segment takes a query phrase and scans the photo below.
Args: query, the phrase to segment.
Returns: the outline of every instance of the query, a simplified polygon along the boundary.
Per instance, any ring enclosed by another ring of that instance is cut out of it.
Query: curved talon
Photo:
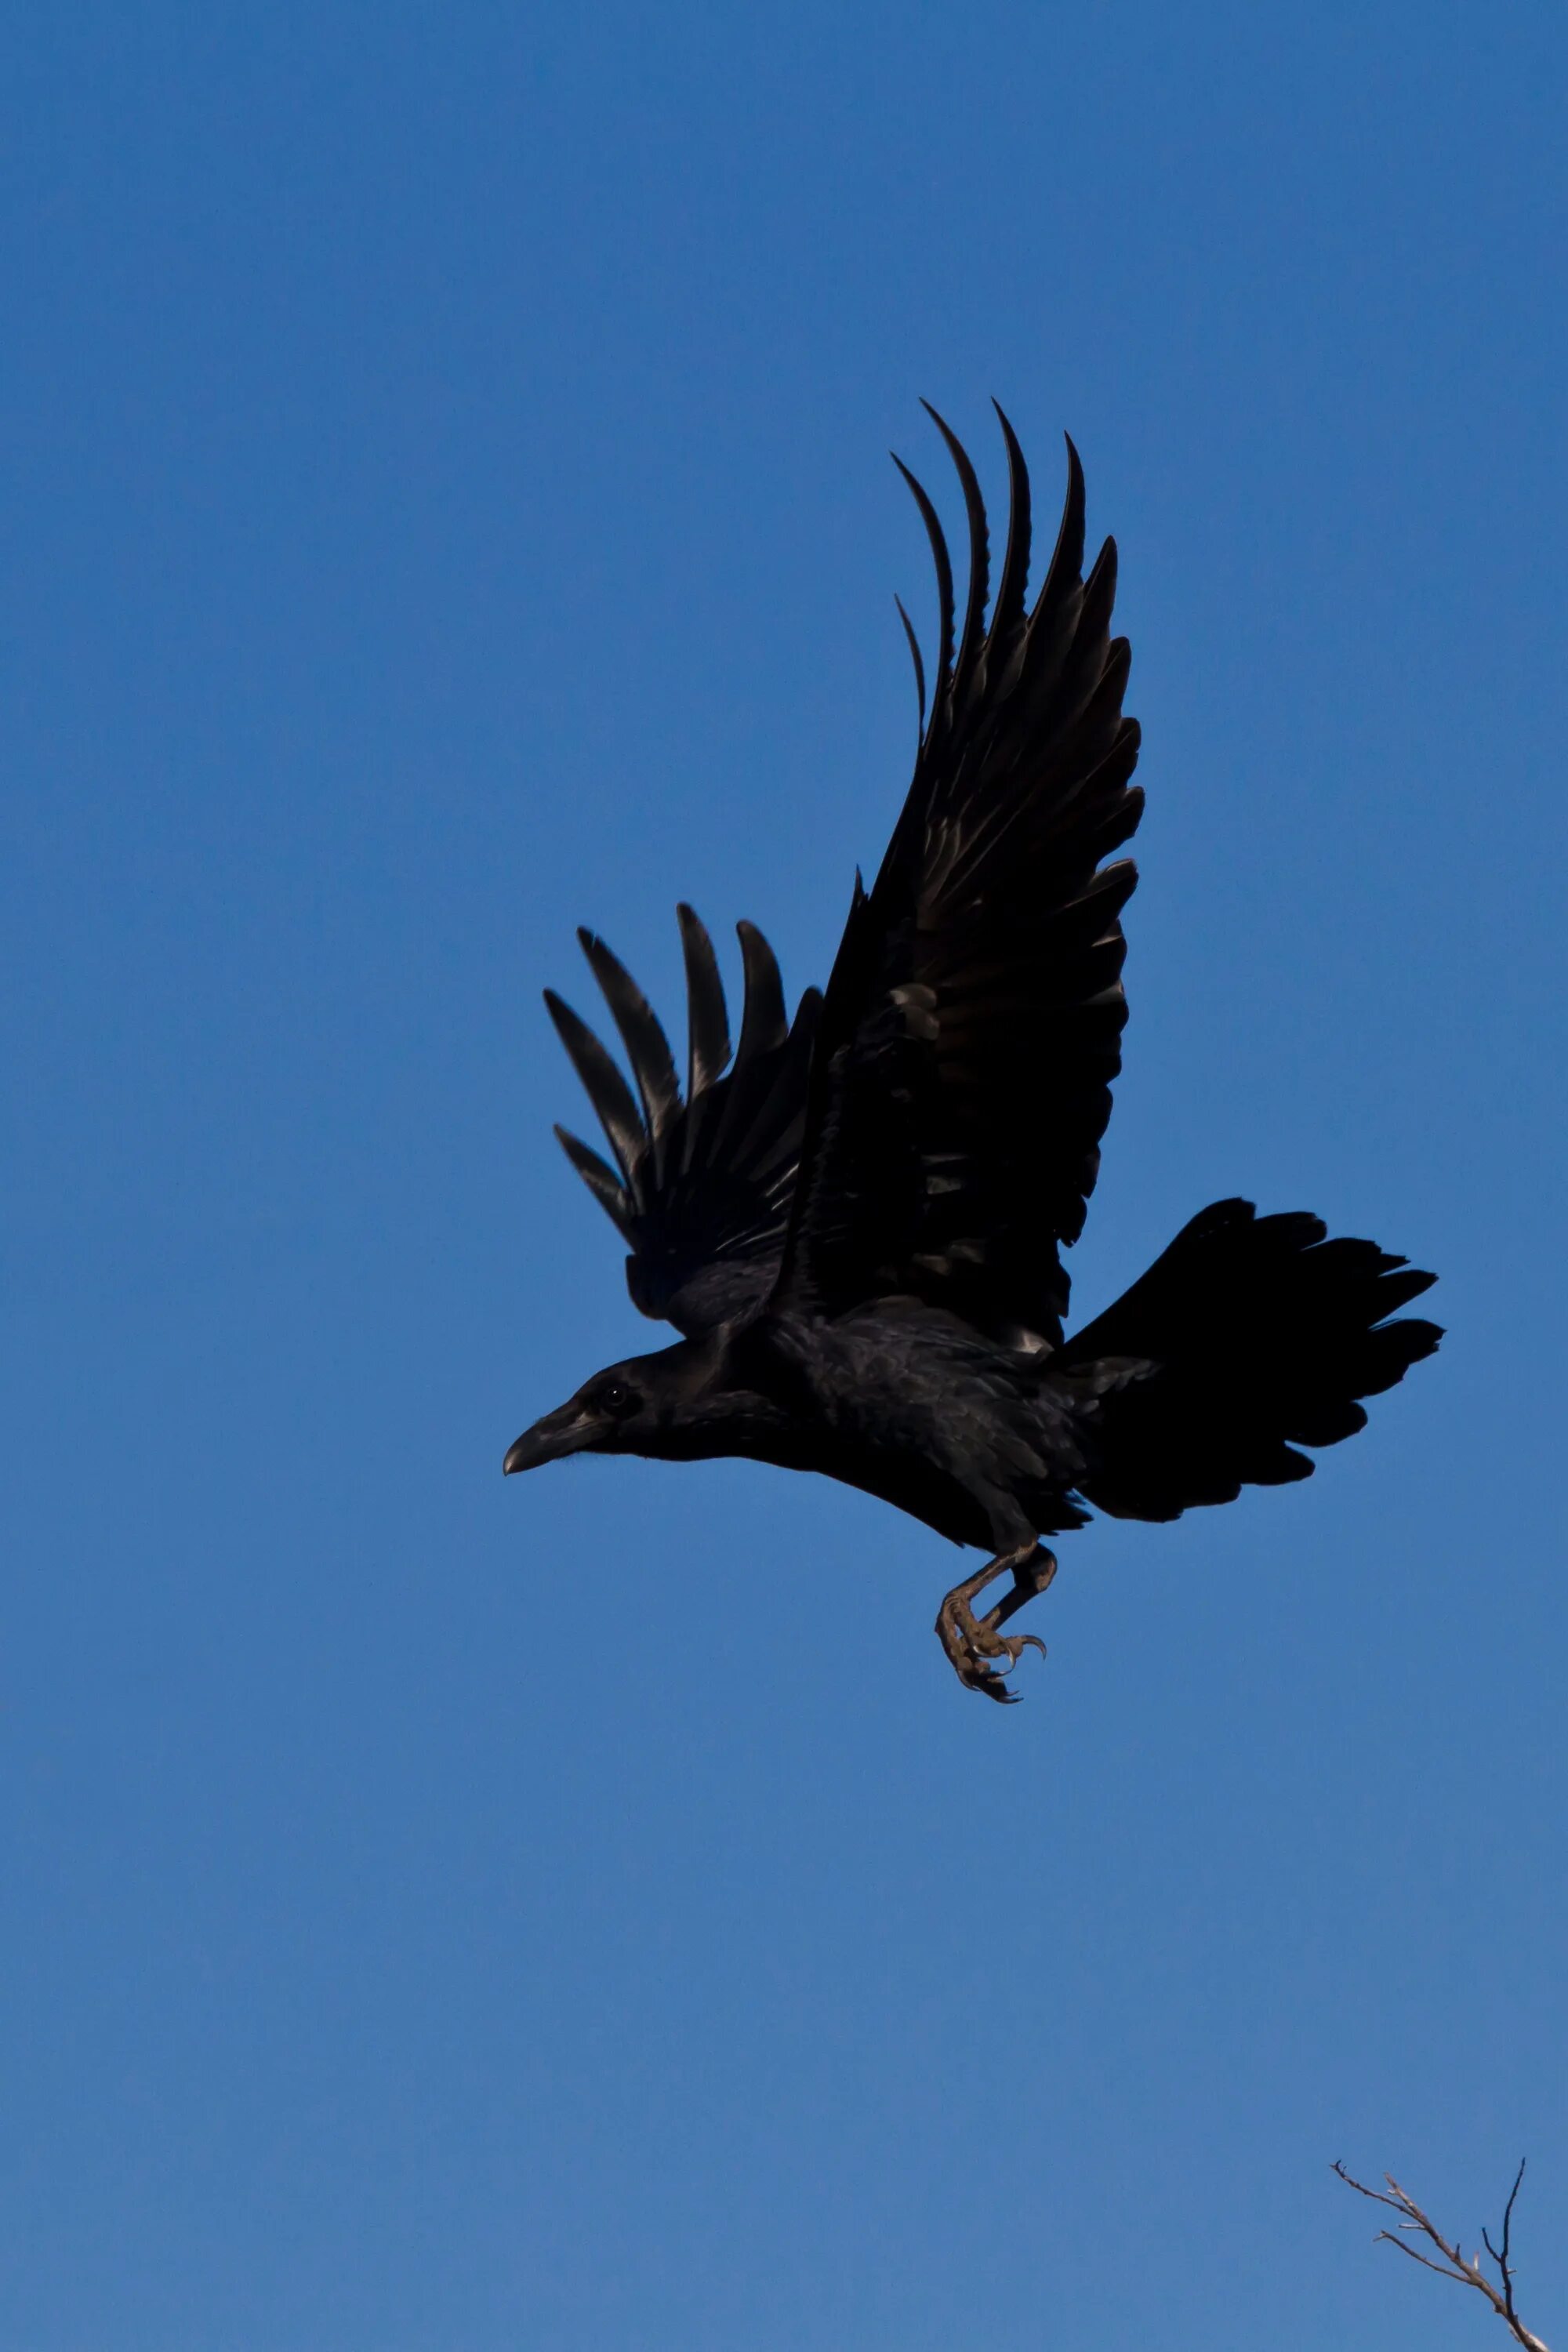
[[[966,1685],[1001,1703],[1017,1704],[1022,1695],[1010,1689],[1005,1676],[1018,1665],[1024,1649],[1033,1646],[1046,1655],[1046,1645],[1037,1636],[992,1637],[984,1642],[964,1643],[964,1664],[959,1668],[961,1678]],[[1005,1656],[1009,1664],[1001,1670],[988,1660]]]
[[[1011,1689],[1002,1677],[990,1673],[984,1682],[972,1683],[969,1686],[978,1690],[999,1704],[1014,1705],[1020,1702],[1022,1695]]]
[[[1037,1647],[1043,1658],[1047,1654],[1046,1645],[1037,1636],[1025,1635],[1003,1638],[998,1646],[1007,1653],[1010,1663],[1008,1672],[1017,1667],[1023,1650],[1030,1646]],[[1000,1686],[988,1691],[988,1695],[997,1697],[1005,1697],[1008,1703],[1019,1703],[1022,1694],[1010,1689],[999,1675],[994,1675],[989,1678]]]

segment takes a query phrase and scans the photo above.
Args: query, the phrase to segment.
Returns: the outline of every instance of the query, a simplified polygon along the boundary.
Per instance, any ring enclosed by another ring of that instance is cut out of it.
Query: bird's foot
[[[1009,1689],[1005,1675],[1016,1665],[1024,1649],[1032,1645],[1046,1656],[1046,1644],[1036,1636],[1004,1635],[999,1628],[1028,1601],[1047,1589],[1058,1565],[1053,1554],[1035,1543],[1016,1552],[999,1555],[971,1578],[949,1592],[941,1605],[935,1629],[951,1663],[963,1684],[999,1703],[1016,1704],[1019,1695]],[[976,1620],[971,1603],[997,1576],[1011,1570],[1014,1585],[998,1603]],[[1000,1669],[994,1661],[1006,1660]]]

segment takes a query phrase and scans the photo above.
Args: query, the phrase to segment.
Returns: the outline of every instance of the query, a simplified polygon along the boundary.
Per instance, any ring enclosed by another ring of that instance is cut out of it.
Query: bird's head
[[[670,1360],[682,1353],[678,1348],[607,1367],[595,1375],[561,1406],[542,1417],[519,1437],[505,1455],[502,1470],[507,1475],[584,1451],[658,1454],[666,1450],[660,1439],[668,1427],[672,1409],[688,1384]]]

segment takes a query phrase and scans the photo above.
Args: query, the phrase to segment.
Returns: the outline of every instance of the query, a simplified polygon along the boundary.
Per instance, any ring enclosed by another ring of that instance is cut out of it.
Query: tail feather
[[[1299,1448],[1332,1445],[1364,1427],[1367,1416],[1360,1400],[1386,1391],[1438,1345],[1440,1328],[1421,1318],[1385,1319],[1431,1286],[1436,1278],[1363,1239],[1329,1238],[1321,1220],[1302,1212],[1258,1217],[1247,1202],[1226,1200],[1201,1212],[1121,1298],[1067,1343],[1052,1367],[1091,1391],[1089,1470],[1080,1486],[1092,1504],[1114,1516],[1169,1520],[1189,1507],[1234,1500],[1243,1484],[1284,1484],[1309,1476],[1315,1465]],[[1115,1378],[1096,1377],[1114,1363]]]

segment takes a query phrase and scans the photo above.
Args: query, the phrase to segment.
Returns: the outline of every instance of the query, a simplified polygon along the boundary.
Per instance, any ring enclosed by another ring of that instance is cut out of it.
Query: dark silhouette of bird
[[[623,1043],[637,1091],[591,1029],[551,992],[545,1002],[606,1135],[615,1165],[559,1128],[568,1158],[625,1237],[632,1301],[684,1335],[674,1345],[609,1366],[516,1441],[504,1459],[509,1474],[584,1450],[685,1460],[733,1454],[826,1475],[879,1496],[987,1559],[942,1601],[936,1631],[962,1682],[996,1701],[1013,1697],[1005,1677],[1035,1638],[1002,1630],[1058,1567],[1039,1538],[1085,1525],[1089,1509],[1151,1522],[1311,1475],[1310,1455],[1363,1427],[1363,1399],[1391,1388],[1439,1342],[1432,1322],[1389,1318],[1436,1278],[1365,1240],[1331,1237],[1311,1213],[1258,1214],[1237,1198],[1204,1208],[1124,1296],[1068,1337],[1062,1250],[1079,1238],[1096,1177],[1126,1015],[1121,914],[1137,878],[1131,860],[1106,863],[1139,823],[1138,727],[1121,709],[1130,647],[1110,634],[1117,558],[1109,540],[1084,578],[1084,485],[1070,439],[1066,502],[1053,556],[1030,607],[1030,481],[1015,433],[998,407],[1010,472],[1009,536],[990,608],[987,515],[968,454],[932,409],[962,485],[970,534],[967,597],[958,618],[950,555],[932,501],[900,460],[931,542],[941,635],[929,717],[921,646],[900,604],[920,694],[921,734],[912,783],[872,889],[859,882],[825,993],[808,991],[789,1021],[775,959],[760,931],[741,923],[745,1006],[732,1061],[724,992],[709,932],[680,907],[690,1034],[684,1094],[664,1030],[626,970],[592,932],[580,940]]]

